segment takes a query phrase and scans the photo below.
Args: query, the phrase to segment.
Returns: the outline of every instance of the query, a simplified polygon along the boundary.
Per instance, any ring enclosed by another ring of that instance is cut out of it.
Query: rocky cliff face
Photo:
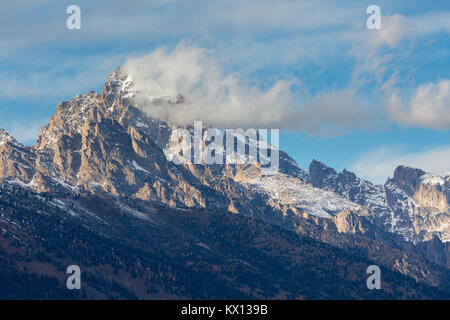
[[[404,166],[400,166],[395,169],[392,181],[394,183],[408,195],[411,196],[415,193],[420,183],[420,178],[426,173],[420,169],[413,168]]]
[[[101,94],[94,92],[76,96],[70,101],[61,103],[47,125],[43,127],[34,146],[27,148],[0,129],[0,186],[24,189],[36,198],[36,203],[40,203],[42,196],[52,195],[51,206],[80,220],[91,229],[94,223],[101,234],[114,234],[120,227],[110,231],[111,222],[97,212],[73,200],[81,197],[94,196],[118,206],[122,215],[150,219],[144,210],[131,209],[142,201],[147,206],[161,206],[172,210],[203,209],[227,212],[257,219],[345,250],[364,250],[370,259],[382,259],[386,268],[395,268],[414,279],[436,285],[440,280],[424,276],[425,272],[442,274],[422,259],[407,241],[422,242],[433,239],[434,252],[444,252],[447,257],[450,238],[450,177],[429,176],[421,170],[400,166],[384,185],[375,185],[346,170],[339,173],[316,160],[312,162],[308,172],[299,167],[285,152],[280,151],[279,172],[273,175],[264,174],[259,164],[247,165],[198,165],[190,164],[176,165],[165,157],[172,152],[169,140],[176,126],[164,120],[149,117],[137,107],[132,78],[118,69],[110,74]],[[171,105],[185,102],[180,95],[173,97],[152,97],[151,103]],[[432,262],[448,268],[448,259],[437,254],[430,255]],[[403,251],[394,247],[412,251],[408,259],[403,256]],[[414,271],[411,266],[419,264],[420,268]]]

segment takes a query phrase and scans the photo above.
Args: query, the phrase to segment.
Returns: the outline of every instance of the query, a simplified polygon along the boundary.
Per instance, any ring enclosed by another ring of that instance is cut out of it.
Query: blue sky
[[[289,82],[289,102],[272,103],[269,110],[262,106],[253,116],[243,113],[244,123],[259,125],[258,118],[283,113],[287,116],[272,124],[284,130],[279,145],[296,159],[305,169],[314,157],[339,170],[347,168],[370,180],[382,183],[392,173],[395,166],[402,163],[438,173],[450,171],[450,1],[335,1],[325,0],[303,1],[234,0],[184,1],[180,0],[134,1],[108,1],[108,5],[90,1],[65,1],[37,0],[0,3],[0,125],[25,144],[33,144],[40,129],[49,119],[59,102],[90,90],[100,91],[108,73],[131,58],[148,54],[163,46],[169,51],[183,43],[196,48],[205,48],[226,74],[230,74],[242,84],[242,90],[257,88],[264,92],[284,81]],[[373,4],[381,6],[381,30],[368,30],[366,26],[366,8]],[[81,30],[66,29],[66,7],[76,3],[81,9]],[[300,110],[289,120],[291,105]]]

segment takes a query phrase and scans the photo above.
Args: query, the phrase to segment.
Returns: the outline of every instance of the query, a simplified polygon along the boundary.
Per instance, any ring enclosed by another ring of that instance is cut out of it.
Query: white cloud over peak
[[[162,118],[181,125],[192,124],[194,120],[201,120],[220,128],[240,127],[245,128],[277,128],[319,134],[336,134],[355,126],[366,128],[374,115],[368,109],[360,106],[354,90],[343,90],[323,92],[311,97],[301,98],[291,91],[292,84],[301,84],[298,79],[281,80],[274,82],[272,86],[264,89],[247,83],[235,72],[226,72],[210,50],[181,44],[172,50],[160,48],[146,56],[130,59],[123,65],[123,70],[133,78],[134,86],[138,92],[134,98],[139,107],[152,117]],[[174,99],[179,93],[185,98],[185,102],[177,104],[155,104],[153,99],[168,97]]]

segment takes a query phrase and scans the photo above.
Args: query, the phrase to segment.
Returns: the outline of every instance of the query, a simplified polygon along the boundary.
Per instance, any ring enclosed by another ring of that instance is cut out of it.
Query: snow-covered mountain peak
[[[134,86],[134,82],[132,76],[124,72],[122,69],[118,68],[109,74],[107,84],[110,83],[112,89],[111,93],[116,94],[120,94],[124,98],[131,98],[135,96],[136,90]]]
[[[164,105],[182,104],[186,102],[184,96],[178,93],[170,91],[160,86],[159,84],[153,83],[151,87],[143,87],[138,85],[132,75],[131,75],[121,68],[118,68],[109,74],[107,83],[104,85],[109,95],[118,96],[122,99],[128,99],[133,106]]]
[[[9,141],[11,136],[4,130],[2,129],[0,129],[0,146],[4,144],[8,141]]]
[[[445,177],[440,175],[434,174],[426,174],[422,176],[421,175],[420,182],[424,184],[440,185],[444,185],[445,183]]]
[[[18,146],[23,146],[15,139],[6,131],[5,130],[0,128],[0,146],[1,146],[7,143]]]

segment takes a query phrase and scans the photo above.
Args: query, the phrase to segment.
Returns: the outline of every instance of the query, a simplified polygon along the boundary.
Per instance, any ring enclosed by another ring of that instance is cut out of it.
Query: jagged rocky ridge
[[[416,241],[430,240],[435,235],[444,242],[450,241],[450,175],[444,176],[426,174],[423,170],[402,166],[397,167],[392,178],[388,179],[384,185],[375,185],[359,178],[354,173],[344,170],[339,173],[314,159],[309,168],[312,185],[319,188],[332,191],[354,202],[371,209],[378,222],[390,232],[400,234],[407,240]]]
[[[258,219],[344,250],[364,251],[369,258],[388,268],[431,286],[440,287],[448,285],[449,228],[450,178],[429,175],[418,169],[399,167],[384,186],[374,185],[345,170],[339,173],[317,161],[312,162],[308,172],[302,169],[285,153],[280,150],[280,169],[278,174],[267,176],[261,174],[259,165],[177,165],[167,160],[166,155],[170,149],[169,138],[175,126],[163,120],[148,117],[138,107],[133,99],[136,93],[130,76],[118,70],[110,74],[101,94],[94,92],[75,96],[71,101],[61,103],[47,125],[43,128],[34,146],[25,147],[4,131],[0,131],[0,183],[8,190],[24,189],[39,202],[44,194],[52,199],[44,205],[52,206],[106,237],[122,237],[104,216],[75,199],[87,197],[101,197],[105,203],[117,205],[123,214],[144,220],[152,220],[146,209],[136,210],[136,202],[150,207],[162,206],[171,210],[204,209],[228,212]],[[152,103],[172,105],[183,102],[183,97],[153,97]]]

